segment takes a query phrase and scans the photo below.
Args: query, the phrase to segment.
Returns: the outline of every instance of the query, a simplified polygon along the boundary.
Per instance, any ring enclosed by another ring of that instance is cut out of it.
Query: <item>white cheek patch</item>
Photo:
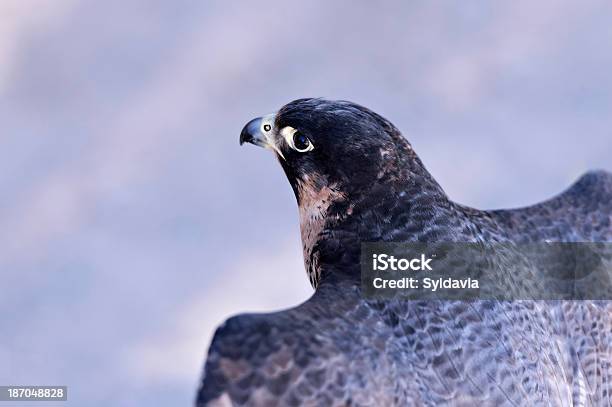
[[[291,127],[292,126],[287,126],[282,129],[281,128],[280,134],[285,140],[285,141],[291,148],[295,149],[295,148],[293,144],[293,136],[297,130]]]

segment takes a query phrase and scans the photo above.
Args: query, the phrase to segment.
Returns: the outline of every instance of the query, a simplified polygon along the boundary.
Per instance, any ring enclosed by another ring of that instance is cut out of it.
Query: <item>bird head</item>
[[[351,203],[359,202],[361,195],[369,193],[373,188],[402,177],[406,159],[414,156],[408,143],[391,123],[379,115],[366,108],[350,102],[319,99],[299,99],[285,105],[276,113],[251,120],[243,129],[240,136],[240,144],[249,143],[270,149],[276,155],[288,178],[301,208],[322,200],[340,202],[350,198]]]
[[[352,270],[358,262],[360,242],[383,240],[398,236],[397,224],[406,222],[405,209],[416,206],[405,201],[412,199],[422,206],[428,206],[436,196],[442,196],[441,189],[425,169],[407,141],[390,122],[369,109],[350,102],[319,99],[299,99],[285,105],[277,113],[251,120],[243,129],[240,136],[240,144],[249,143],[269,149],[276,155],[289,180],[298,202],[305,266],[312,285],[316,287],[321,279],[322,270],[333,264],[338,269]],[[425,222],[424,211],[414,210],[415,216]]]

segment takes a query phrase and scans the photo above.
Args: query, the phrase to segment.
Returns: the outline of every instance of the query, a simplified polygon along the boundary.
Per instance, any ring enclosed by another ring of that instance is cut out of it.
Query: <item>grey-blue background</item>
[[[205,353],[215,326],[232,313],[286,307],[306,299],[311,291],[303,270],[295,204],[292,193],[272,155],[257,148],[238,148],[238,132],[249,118],[273,111],[294,98],[309,96],[349,99],[364,104],[392,120],[406,135],[433,174],[456,200],[479,207],[505,207],[529,204],[559,192],[584,171],[594,167],[612,169],[612,5],[609,1],[405,2],[301,1],[142,1],[2,0],[0,7],[0,379],[0,384],[68,384],[71,406],[159,406],[191,404]]]

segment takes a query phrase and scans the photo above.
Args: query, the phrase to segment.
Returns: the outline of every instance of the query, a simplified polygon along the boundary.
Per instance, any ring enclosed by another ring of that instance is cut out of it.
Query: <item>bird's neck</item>
[[[325,187],[300,202],[300,221],[305,267],[312,285],[316,287],[323,281],[351,280],[358,284],[360,277],[360,254],[361,244],[365,242],[449,241],[454,239],[454,230],[450,226],[450,220],[457,217],[456,208],[439,186],[427,172],[404,172],[400,178],[396,177],[372,184],[356,193],[344,193],[332,187]]]

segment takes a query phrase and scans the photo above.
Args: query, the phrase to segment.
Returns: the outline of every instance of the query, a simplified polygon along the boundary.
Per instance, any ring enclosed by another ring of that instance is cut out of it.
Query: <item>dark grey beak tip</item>
[[[248,122],[244,127],[241,132],[239,140],[240,145],[246,142],[247,143],[256,144],[260,137],[260,132],[261,118],[257,118]]]
[[[248,129],[248,125],[242,129],[242,130],[240,134],[239,143],[241,145],[243,145],[246,141],[247,143],[252,141],[253,136],[249,134]]]

